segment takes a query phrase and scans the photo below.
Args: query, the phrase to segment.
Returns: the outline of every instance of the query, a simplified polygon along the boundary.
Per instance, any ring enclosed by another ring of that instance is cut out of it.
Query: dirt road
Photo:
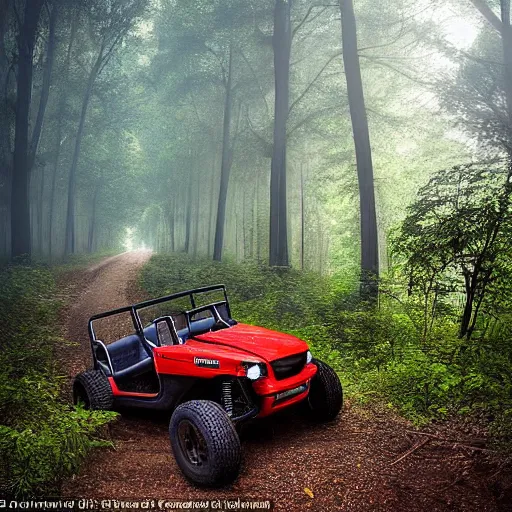
[[[63,495],[67,497],[96,498],[216,499],[221,498],[272,500],[276,511],[408,511],[485,511],[512,510],[504,489],[487,477],[491,472],[483,459],[482,451],[465,448],[414,433],[408,423],[387,413],[368,409],[351,408],[349,404],[336,424],[317,426],[291,415],[282,415],[254,425],[242,434],[244,457],[242,473],[235,484],[224,490],[196,489],[183,478],[172,457],[167,430],[167,418],[150,416],[146,413],[121,417],[110,429],[116,450],[98,450],[89,457],[79,474],[63,484]],[[63,319],[67,328],[67,338],[79,344],[67,349],[66,364],[70,381],[75,374],[90,365],[90,350],[87,335],[87,319],[94,313],[125,305],[131,301],[144,298],[135,285],[137,273],[150,256],[149,252],[130,252],[107,260],[86,271],[67,276],[61,285],[70,302]],[[312,498],[305,491],[306,487],[313,492]]]

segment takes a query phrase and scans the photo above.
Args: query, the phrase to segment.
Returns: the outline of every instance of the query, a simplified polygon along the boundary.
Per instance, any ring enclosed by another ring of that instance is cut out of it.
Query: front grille
[[[277,380],[285,379],[291,377],[300,373],[306,364],[307,356],[307,352],[287,357],[271,362],[272,369]]]

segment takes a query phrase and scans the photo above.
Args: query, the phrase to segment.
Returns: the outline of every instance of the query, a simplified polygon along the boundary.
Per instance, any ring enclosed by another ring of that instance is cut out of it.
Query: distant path
[[[344,511],[348,512],[369,511],[410,512],[461,511],[488,512],[511,510],[504,497],[499,507],[484,478],[489,473],[473,452],[431,440],[414,449],[424,438],[406,431],[412,429],[408,423],[387,413],[349,407],[334,425],[311,425],[296,416],[283,415],[256,424],[242,436],[244,459],[241,476],[230,489],[217,490],[197,489],[183,478],[172,457],[167,430],[167,419],[144,414],[124,416],[110,428],[116,450],[97,450],[86,462],[80,474],[64,483],[63,495],[67,497],[88,498],[169,498],[178,499],[254,498],[260,500],[273,499],[276,511]],[[93,314],[146,298],[135,286],[136,278],[142,266],[150,257],[150,252],[125,253],[105,260],[85,271],[67,275],[59,285],[69,304],[61,319],[67,327],[67,339],[80,345],[66,348],[63,355],[70,381],[76,373],[90,366],[90,348],[87,333],[87,319]],[[303,490],[307,487],[313,491],[315,498],[310,498]]]
[[[66,339],[79,345],[66,348],[66,365],[69,377],[73,378],[77,373],[86,369],[91,366],[91,352],[87,327],[89,318],[93,315],[107,310],[129,305],[131,299],[130,290],[135,285],[136,279],[141,268],[151,257],[151,251],[133,251],[106,258],[81,272],[73,272],[63,278],[60,284],[67,306],[64,311],[62,320],[66,328]]]

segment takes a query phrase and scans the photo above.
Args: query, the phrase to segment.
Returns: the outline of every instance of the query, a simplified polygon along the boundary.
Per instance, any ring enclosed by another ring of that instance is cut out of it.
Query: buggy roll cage
[[[190,313],[196,313],[221,304],[225,304],[229,318],[231,318],[231,313],[225,285],[220,284],[197,288],[145,301],[129,306],[122,307],[94,315],[88,320],[88,331],[91,342],[100,342],[96,338],[93,326],[93,322],[100,319],[128,312],[130,313],[135,328],[136,334],[144,338],[143,327],[138,311],[145,308],[188,296],[192,307],[190,311],[185,311],[188,326],[190,329],[189,318]],[[197,307],[194,295],[210,292],[210,291],[221,290],[224,296],[224,301],[218,302],[213,302],[209,304]]]

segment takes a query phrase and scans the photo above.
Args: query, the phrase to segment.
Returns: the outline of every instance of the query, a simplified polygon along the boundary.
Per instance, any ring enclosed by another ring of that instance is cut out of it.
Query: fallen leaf
[[[306,487],[307,488],[304,488],[305,495],[306,493],[310,498],[314,498],[314,494],[311,489],[310,489]]]

